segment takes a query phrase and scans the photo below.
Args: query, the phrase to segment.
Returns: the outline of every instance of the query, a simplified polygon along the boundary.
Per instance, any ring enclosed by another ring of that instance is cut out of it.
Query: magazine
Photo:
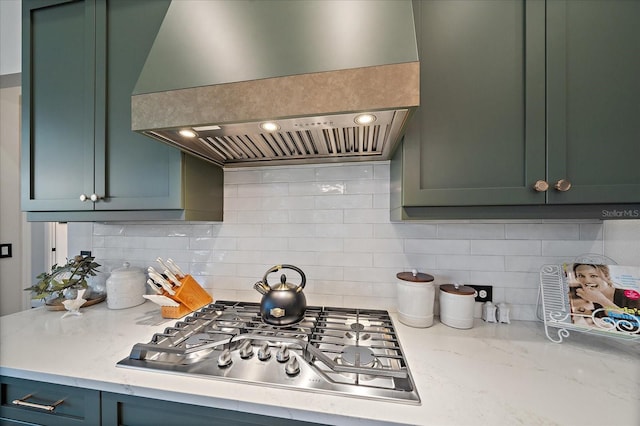
[[[577,263],[563,264],[567,279],[572,323],[575,325],[612,331],[628,334],[640,334],[640,267]]]

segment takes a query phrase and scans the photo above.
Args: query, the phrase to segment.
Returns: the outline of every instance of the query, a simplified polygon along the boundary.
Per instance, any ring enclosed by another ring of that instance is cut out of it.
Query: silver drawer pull
[[[57,401],[52,404],[48,405],[44,405],[25,401],[33,396],[33,394],[29,394],[19,399],[13,400],[12,404],[46,411],[53,412],[57,406],[61,404],[64,400],[62,399]]]

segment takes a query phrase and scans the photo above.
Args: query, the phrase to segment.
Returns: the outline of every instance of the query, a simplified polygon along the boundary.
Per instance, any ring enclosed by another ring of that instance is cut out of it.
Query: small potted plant
[[[78,289],[88,289],[87,276],[96,276],[97,268],[102,265],[95,262],[95,258],[91,256],[83,256],[79,255],[69,259],[65,265],[54,265],[50,273],[44,272],[37,276],[38,282],[34,285],[25,289],[25,291],[32,291],[31,298],[35,300],[44,300],[47,305],[60,305],[65,298],[75,298]]]

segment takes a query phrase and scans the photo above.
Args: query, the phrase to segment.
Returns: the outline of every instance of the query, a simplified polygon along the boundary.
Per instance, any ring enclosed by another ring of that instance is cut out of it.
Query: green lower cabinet
[[[289,426],[318,425],[313,423],[228,410],[112,393],[44,382],[0,376],[0,426],[13,425],[68,426],[76,425],[99,426],[149,426],[172,425],[204,426],[219,425],[231,426],[250,425],[270,425]]]
[[[422,0],[414,3],[419,54],[421,61],[421,105],[409,125],[402,144],[391,162],[391,216],[393,220],[439,218],[463,219],[484,218],[577,218],[640,217],[640,119],[640,78],[640,25],[640,2],[620,0],[564,1],[536,1],[464,0],[453,2]]]
[[[193,158],[188,158],[178,150],[131,131],[131,95],[170,2],[166,0],[24,0],[23,5],[23,62],[22,209],[26,211],[28,220],[59,221],[148,220],[160,219],[221,220],[223,171],[215,165]]]
[[[99,391],[29,380],[0,376],[0,425],[19,424],[54,426],[64,426],[81,425],[94,426],[100,424],[100,395]]]
[[[102,426],[147,426],[170,425],[206,426],[217,425],[233,426],[250,425],[277,425],[281,426],[306,425],[316,425],[316,423],[311,423],[260,415],[245,413],[229,410],[205,407],[159,400],[102,392]]]

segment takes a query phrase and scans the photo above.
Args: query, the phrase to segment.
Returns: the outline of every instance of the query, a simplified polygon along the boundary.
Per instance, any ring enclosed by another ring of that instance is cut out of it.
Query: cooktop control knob
[[[258,356],[259,360],[264,361],[270,359],[271,355],[270,347],[269,346],[268,342],[264,342],[258,351]]]
[[[296,356],[290,359],[290,361],[286,363],[285,367],[285,371],[287,375],[292,376],[299,374],[300,370],[300,366]]]
[[[231,353],[229,349],[225,349],[220,355],[217,362],[218,366],[223,368],[226,367],[230,366],[232,362]]]
[[[239,352],[242,359],[246,359],[250,358],[253,354],[253,347],[250,340],[245,340],[240,346]]]
[[[277,361],[283,363],[288,361],[290,357],[289,350],[287,346],[283,345],[277,350],[276,357]]]

